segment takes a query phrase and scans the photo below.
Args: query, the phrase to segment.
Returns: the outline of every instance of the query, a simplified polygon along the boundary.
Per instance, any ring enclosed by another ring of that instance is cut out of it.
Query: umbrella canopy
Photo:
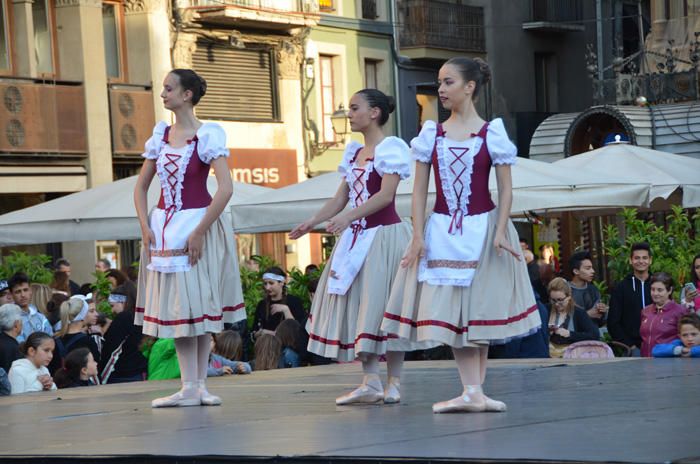
[[[700,160],[682,155],[673,154],[624,143],[613,143],[598,149],[557,161],[553,165],[562,167],[571,172],[576,172],[581,169],[604,173],[617,173],[632,182],[650,185],[649,201],[658,198],[666,199],[678,188],[683,189],[682,206],[687,208],[700,206]]]
[[[72,194],[0,216],[0,246],[71,241],[133,239],[141,237],[140,227],[136,215],[133,199],[133,192],[138,175]],[[249,184],[234,182],[234,193],[228,207],[273,189]],[[148,203],[151,207],[157,203],[160,193],[160,184],[154,179],[148,191]],[[206,186],[212,195],[216,190],[217,184],[215,177],[209,176]]]
[[[551,164],[519,157],[512,169],[514,199],[512,213],[535,210],[589,207],[645,206],[648,200],[648,186],[609,175],[595,173],[585,169],[573,171],[557,167]],[[252,198],[233,208],[234,222],[237,231],[247,233],[281,231],[287,231],[316,213],[323,203],[334,195],[342,179],[339,173],[329,173]],[[411,195],[413,187],[413,177],[399,184],[396,203],[399,214],[405,217],[411,215]],[[497,199],[497,185],[495,172],[492,168],[489,186],[493,198]],[[432,173],[430,179],[428,207],[434,202],[435,186]]]

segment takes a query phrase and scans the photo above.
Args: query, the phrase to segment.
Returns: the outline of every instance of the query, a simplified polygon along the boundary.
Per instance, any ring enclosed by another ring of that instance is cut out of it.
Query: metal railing
[[[296,12],[317,13],[319,4],[318,0],[191,0],[191,6],[214,6],[229,5],[246,7],[256,9],[276,11],[287,12]]]
[[[398,7],[400,18],[400,46],[405,47],[431,47],[462,51],[485,52],[484,22],[483,8],[479,7],[460,5],[437,0],[398,0]]]
[[[583,20],[583,0],[532,0],[532,22],[571,22],[575,23]]]

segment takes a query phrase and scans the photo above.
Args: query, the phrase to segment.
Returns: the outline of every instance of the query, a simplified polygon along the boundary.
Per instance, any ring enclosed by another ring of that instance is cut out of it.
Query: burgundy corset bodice
[[[484,140],[479,151],[474,158],[471,179],[471,193],[468,199],[467,211],[467,215],[478,215],[492,210],[496,207],[491,198],[488,187],[490,171],[492,164],[486,141],[486,135],[488,127],[487,122],[478,133],[471,136],[479,136]],[[436,189],[436,199],[434,208],[434,212],[447,215],[451,214],[445,197],[441,179],[437,153],[437,143],[435,143],[433,148],[432,157],[432,165],[435,179]],[[444,137],[445,133],[441,124],[437,124],[436,142],[438,137]]]
[[[194,150],[186,167],[181,191],[182,205],[182,209],[191,209],[208,207],[212,200],[207,188],[207,179],[210,169],[209,165],[200,160],[197,150],[197,146],[198,140],[196,134],[192,141],[195,145]],[[162,188],[161,193],[157,207],[161,209],[166,209]],[[167,143],[170,126],[165,129],[163,139],[163,143]],[[172,156],[166,151],[163,156]],[[167,161],[164,165],[167,171],[168,166]],[[173,175],[177,176],[177,172]]]
[[[380,225],[389,225],[402,222],[395,208],[395,196],[389,205],[365,217],[366,225],[366,230]],[[381,190],[382,177],[373,168],[368,177],[367,184],[367,190],[370,198],[375,194]],[[359,148],[350,162],[351,165],[353,165],[359,153],[362,148]],[[373,161],[373,158],[366,161]]]

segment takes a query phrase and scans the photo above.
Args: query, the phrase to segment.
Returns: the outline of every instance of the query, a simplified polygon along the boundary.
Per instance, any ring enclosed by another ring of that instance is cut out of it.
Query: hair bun
[[[395,110],[396,106],[396,102],[394,97],[389,95],[387,95],[388,111],[389,114],[393,113]]]
[[[201,97],[202,97],[206,94],[207,88],[207,84],[206,80],[202,77],[198,75],[198,76],[200,80],[200,89]]]
[[[485,85],[489,83],[491,79],[491,71],[489,66],[487,62],[477,56],[474,61],[478,64],[481,75],[481,85]]]

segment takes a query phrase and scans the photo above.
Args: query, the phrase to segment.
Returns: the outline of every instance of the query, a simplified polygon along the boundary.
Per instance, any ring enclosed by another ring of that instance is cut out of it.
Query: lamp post
[[[347,112],[344,108],[343,104],[341,103],[336,111],[330,117],[333,130],[335,134],[339,136],[343,139],[348,132],[348,125]]]

